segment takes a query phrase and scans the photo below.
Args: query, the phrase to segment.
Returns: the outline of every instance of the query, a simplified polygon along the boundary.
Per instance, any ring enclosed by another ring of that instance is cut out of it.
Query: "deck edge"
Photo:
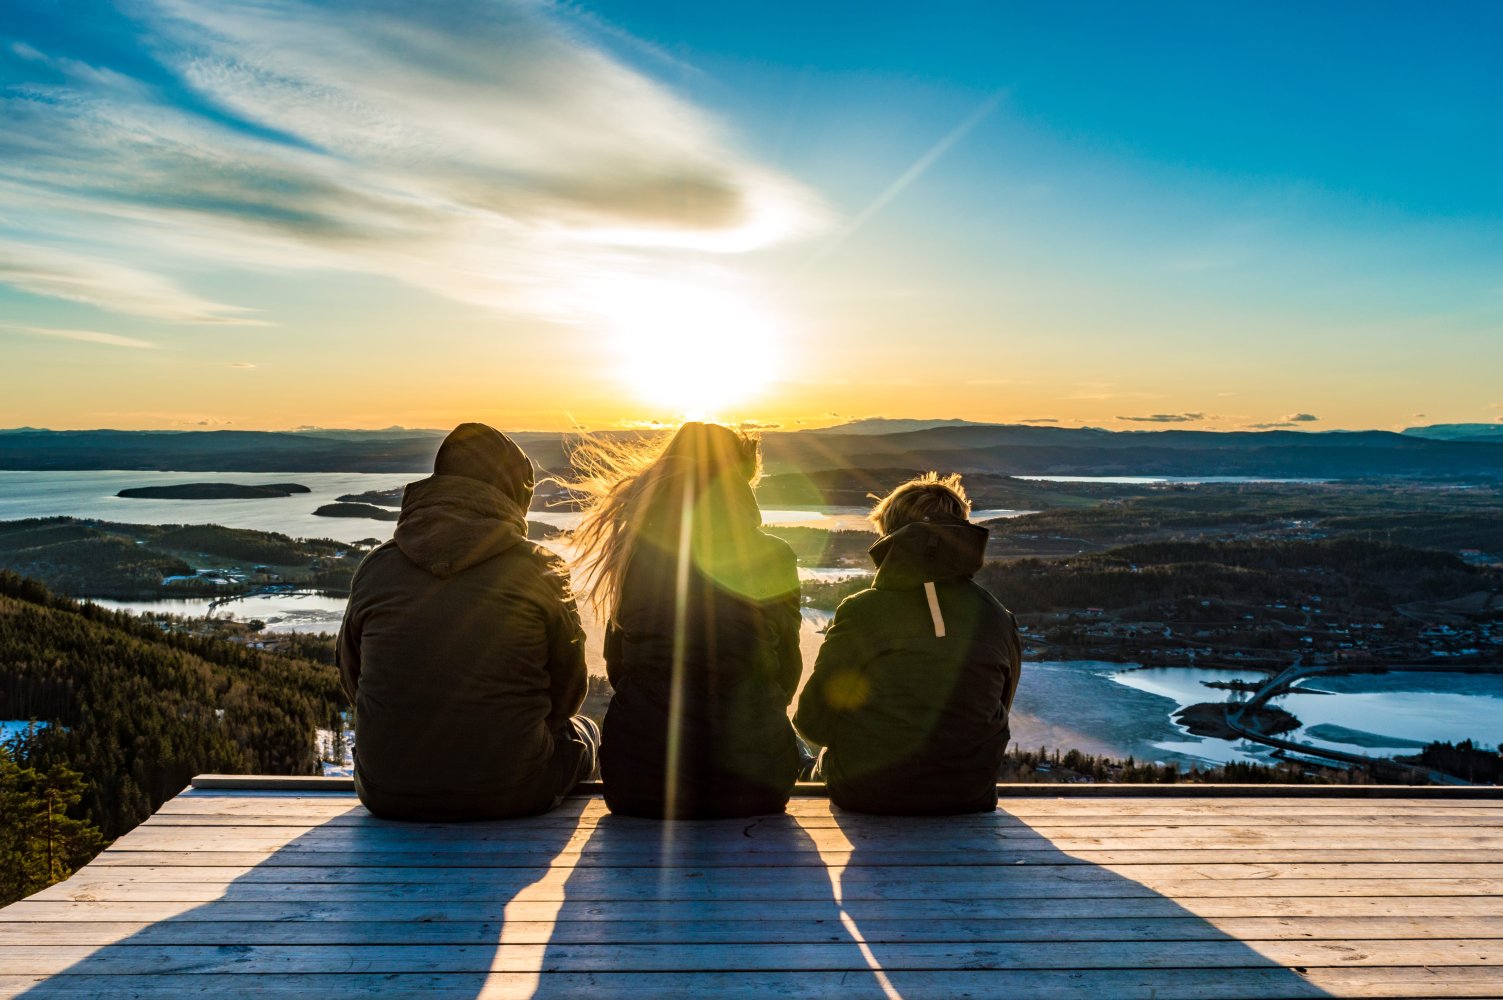
[[[1420,798],[1428,800],[1467,799],[1503,799],[1503,786],[1312,785],[1179,783],[1162,784],[1094,783],[1009,783],[996,786],[1002,799],[1034,797],[1079,798],[1101,797],[1184,798],[1226,797],[1231,798]],[[194,776],[190,786],[198,790],[354,792],[354,779],[347,777],[205,774]],[[821,783],[799,782],[793,790],[794,797],[826,797],[826,787]],[[570,795],[591,796],[603,793],[602,782],[591,781],[578,784]]]

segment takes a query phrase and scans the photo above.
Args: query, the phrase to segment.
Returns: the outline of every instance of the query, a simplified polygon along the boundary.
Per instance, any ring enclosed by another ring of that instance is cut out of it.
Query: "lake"
[[[396,523],[362,518],[329,518],[312,514],[320,505],[335,502],[340,495],[396,488],[417,478],[398,474],[341,473],[189,473],[116,471],[0,471],[0,521],[35,517],[68,516],[137,524],[211,524],[281,533],[296,538],[328,538],[347,543],[369,538],[390,539]],[[250,484],[297,483],[309,487],[311,493],[271,498],[215,500],[158,500],[121,498],[114,495],[123,488],[172,485],[193,482]],[[846,530],[870,530],[866,507],[764,509],[764,524]],[[568,530],[576,525],[580,515],[573,510],[533,510],[528,518]],[[980,510],[972,515],[977,520],[1019,516],[1026,510]]]
[[[1293,692],[1271,699],[1270,704],[1290,712],[1302,721],[1300,728],[1281,736],[1314,747],[1375,756],[1411,754],[1428,742],[1471,739],[1489,747],[1503,744],[1503,675],[1421,671],[1397,671],[1385,674],[1358,674],[1304,679]],[[1212,760],[1267,762],[1271,748],[1247,742],[1195,737],[1168,719],[1175,711],[1196,703],[1246,698],[1238,693],[1205,686],[1207,681],[1266,680],[1268,675],[1256,671],[1173,667],[1124,669],[1119,665],[1103,672],[1110,682],[1154,698],[1157,713],[1168,722],[1175,735],[1151,743],[1156,751]]]
[[[1327,479],[1220,476],[1198,477],[1158,476],[1082,476],[1060,475],[1016,475],[1017,479],[1042,482],[1131,485],[1166,485],[1171,484],[1194,485],[1235,484],[1320,484],[1332,481]]]

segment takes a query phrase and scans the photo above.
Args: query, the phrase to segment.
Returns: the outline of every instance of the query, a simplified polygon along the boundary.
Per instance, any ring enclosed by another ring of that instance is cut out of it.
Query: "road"
[[[1285,692],[1298,680],[1326,674],[1351,672],[1348,668],[1303,665],[1298,659],[1258,689],[1247,702],[1226,702],[1225,719],[1227,726],[1245,739],[1287,751],[1358,766],[1381,765],[1403,769],[1434,784],[1451,785],[1469,785],[1466,781],[1437,770],[1398,762],[1386,757],[1376,757],[1313,746],[1262,733],[1243,724],[1241,720],[1247,709],[1259,707],[1273,697]]]

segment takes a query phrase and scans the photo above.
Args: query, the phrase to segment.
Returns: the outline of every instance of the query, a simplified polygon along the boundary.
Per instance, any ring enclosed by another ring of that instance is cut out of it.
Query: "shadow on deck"
[[[191,789],[68,881],[0,911],[0,995],[36,997],[296,994],[491,997],[839,996],[843,998],[1481,996],[1503,995],[1503,798],[1427,797],[1407,788],[1393,798],[1136,796],[1011,797],[993,814],[925,820],[843,814],[822,798],[796,797],[788,815],[673,825],[609,815],[597,795],[572,798],[550,815],[498,823],[409,825],[371,818],[349,792]]]

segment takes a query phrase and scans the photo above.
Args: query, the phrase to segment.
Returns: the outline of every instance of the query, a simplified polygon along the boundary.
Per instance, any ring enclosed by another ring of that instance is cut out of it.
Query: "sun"
[[[602,313],[618,357],[617,376],[638,399],[684,419],[715,419],[756,400],[776,377],[783,327],[768,307],[735,290],[654,279],[638,279],[613,287],[602,303]]]

